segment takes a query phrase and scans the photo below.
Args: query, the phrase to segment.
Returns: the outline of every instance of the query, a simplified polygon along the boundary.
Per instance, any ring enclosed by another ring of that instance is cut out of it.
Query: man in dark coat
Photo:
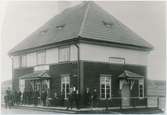
[[[43,106],[46,106],[46,104],[47,92],[46,91],[42,91],[41,97],[42,103],[43,101]]]
[[[92,103],[93,105],[91,106],[96,107],[98,99],[96,98],[98,98],[97,91],[98,90],[94,89],[92,95]]]
[[[76,92],[74,94],[76,107],[78,109],[80,109],[80,98],[81,96],[78,90],[76,90]]]
[[[90,106],[91,98],[91,94],[89,88],[87,88],[84,94],[84,104],[86,107]]]

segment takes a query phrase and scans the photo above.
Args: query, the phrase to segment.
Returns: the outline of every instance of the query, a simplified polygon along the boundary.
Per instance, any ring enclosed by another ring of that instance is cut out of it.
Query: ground
[[[106,111],[105,109],[103,110],[96,110],[82,111],[78,111],[73,113],[80,114],[105,114],[103,113],[108,114],[130,114],[128,113],[133,114],[161,114],[159,113],[163,114],[163,112],[157,109],[150,109],[146,108],[148,109],[131,109],[115,110],[110,110]],[[70,111],[62,111],[58,110],[44,109],[38,109],[32,108],[34,109],[26,108],[13,107],[10,109],[5,109],[3,106],[1,109],[1,114],[62,114],[60,113],[70,114]]]

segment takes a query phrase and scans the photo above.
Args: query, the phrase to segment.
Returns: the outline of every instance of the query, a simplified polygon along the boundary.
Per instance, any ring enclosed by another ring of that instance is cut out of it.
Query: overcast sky
[[[148,59],[148,78],[151,79],[165,80],[165,2],[95,2],[98,4],[115,17],[143,38],[154,46],[154,50],[149,54]],[[7,52],[30,34],[46,22],[52,17],[61,11],[63,6],[62,4],[58,7],[57,2],[9,2],[3,9],[4,14],[2,20],[3,18],[2,29],[2,53],[1,51],[2,57],[2,73],[1,80],[3,81],[12,78],[11,60],[8,56]],[[78,2],[72,2],[69,6],[78,4]],[[61,10],[57,9],[61,8]]]

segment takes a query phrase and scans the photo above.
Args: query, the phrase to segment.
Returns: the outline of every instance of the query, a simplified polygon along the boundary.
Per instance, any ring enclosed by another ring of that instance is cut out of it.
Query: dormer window
[[[45,29],[39,32],[42,34],[44,34],[48,32],[48,29]]]
[[[61,25],[55,27],[59,30],[62,30],[65,26],[65,24]]]
[[[105,27],[110,28],[113,26],[113,23],[104,21],[101,22],[103,23]]]

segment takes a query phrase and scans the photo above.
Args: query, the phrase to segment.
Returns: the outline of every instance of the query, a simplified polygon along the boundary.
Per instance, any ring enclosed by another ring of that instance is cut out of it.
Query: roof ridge
[[[83,19],[81,23],[80,29],[79,30],[79,34],[78,35],[80,36],[84,28],[85,23],[87,18],[90,5],[91,2],[87,2],[84,4],[88,6],[85,7],[87,7],[84,14]]]

